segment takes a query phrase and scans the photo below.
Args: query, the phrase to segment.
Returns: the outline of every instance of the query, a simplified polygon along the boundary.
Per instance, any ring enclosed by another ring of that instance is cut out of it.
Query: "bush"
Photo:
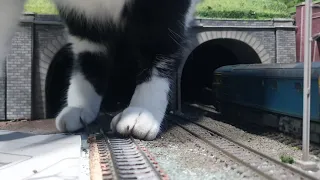
[[[212,18],[210,17],[219,18],[254,19],[263,19],[280,18],[284,18],[289,17],[288,9],[285,3],[275,0],[249,0],[251,1],[245,0],[203,0],[197,7],[196,15],[201,17]]]
[[[293,158],[291,156],[285,155],[281,155],[280,158],[281,162],[285,163],[292,164],[295,162]]]
[[[25,11],[30,12],[41,14],[58,14],[58,12],[54,4],[49,0],[27,0],[27,3],[25,5]]]

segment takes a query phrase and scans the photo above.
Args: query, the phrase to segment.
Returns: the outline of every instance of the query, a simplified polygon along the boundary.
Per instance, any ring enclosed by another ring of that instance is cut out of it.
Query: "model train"
[[[294,63],[292,64],[245,64],[225,66],[216,69],[214,73],[213,89],[214,105],[221,114],[223,118],[230,119],[253,122],[261,125],[274,127],[284,132],[296,135],[301,137],[302,133],[303,101],[303,63]],[[313,62],[311,76],[311,109],[310,138],[312,142],[320,143],[320,62]]]

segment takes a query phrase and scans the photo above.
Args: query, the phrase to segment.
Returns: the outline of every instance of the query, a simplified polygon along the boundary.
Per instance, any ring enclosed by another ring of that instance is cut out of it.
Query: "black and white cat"
[[[134,61],[137,67],[136,82],[136,88],[129,105],[123,112],[114,117],[111,123],[112,130],[123,135],[133,135],[139,139],[154,140],[161,130],[161,126],[168,104],[170,91],[173,81],[174,72],[181,61],[186,29],[193,16],[194,8],[198,0],[53,0],[57,7],[61,16],[65,23],[69,34],[69,41],[73,55],[73,67],[67,94],[67,104],[56,117],[56,128],[62,132],[71,132],[83,128],[80,119],[89,124],[96,118],[99,112],[104,92],[106,88],[110,70],[116,58],[124,58],[128,61]],[[25,0],[0,0],[0,21],[3,26],[0,29],[0,59],[4,59],[5,54],[9,51],[11,39],[19,20]]]

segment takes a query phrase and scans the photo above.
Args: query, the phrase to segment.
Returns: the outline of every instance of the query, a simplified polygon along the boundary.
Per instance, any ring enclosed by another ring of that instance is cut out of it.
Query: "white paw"
[[[56,118],[55,122],[56,124],[56,128],[61,132],[72,132],[81,129],[83,126],[80,120],[80,117],[85,123],[89,124],[94,121],[97,115],[97,114],[89,110],[84,108],[74,107],[70,107],[68,106],[63,109]]]
[[[129,107],[126,109],[121,113],[120,113],[113,118],[110,126],[112,131],[124,135],[132,135],[137,138],[147,140],[151,140],[155,139],[158,134],[160,130],[160,126],[161,122],[160,120],[155,119],[151,112],[147,111],[148,110],[141,108]]]

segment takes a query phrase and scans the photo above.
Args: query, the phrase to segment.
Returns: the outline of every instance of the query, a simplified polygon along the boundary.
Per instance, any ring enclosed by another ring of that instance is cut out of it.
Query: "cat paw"
[[[155,139],[158,134],[160,130],[160,125],[161,121],[154,118],[154,117],[151,112],[147,110],[142,108],[129,107],[126,109],[121,113],[120,113],[113,118],[111,124],[111,130],[125,136],[129,135],[133,135],[135,137],[139,139],[146,140],[151,140]]]
[[[83,128],[83,126],[80,120],[80,119],[87,124],[89,124],[94,121],[95,117],[96,119],[97,114],[86,109],[77,107],[70,107],[68,106],[63,109],[56,118],[55,122],[56,124],[56,128],[61,132],[73,132]]]

